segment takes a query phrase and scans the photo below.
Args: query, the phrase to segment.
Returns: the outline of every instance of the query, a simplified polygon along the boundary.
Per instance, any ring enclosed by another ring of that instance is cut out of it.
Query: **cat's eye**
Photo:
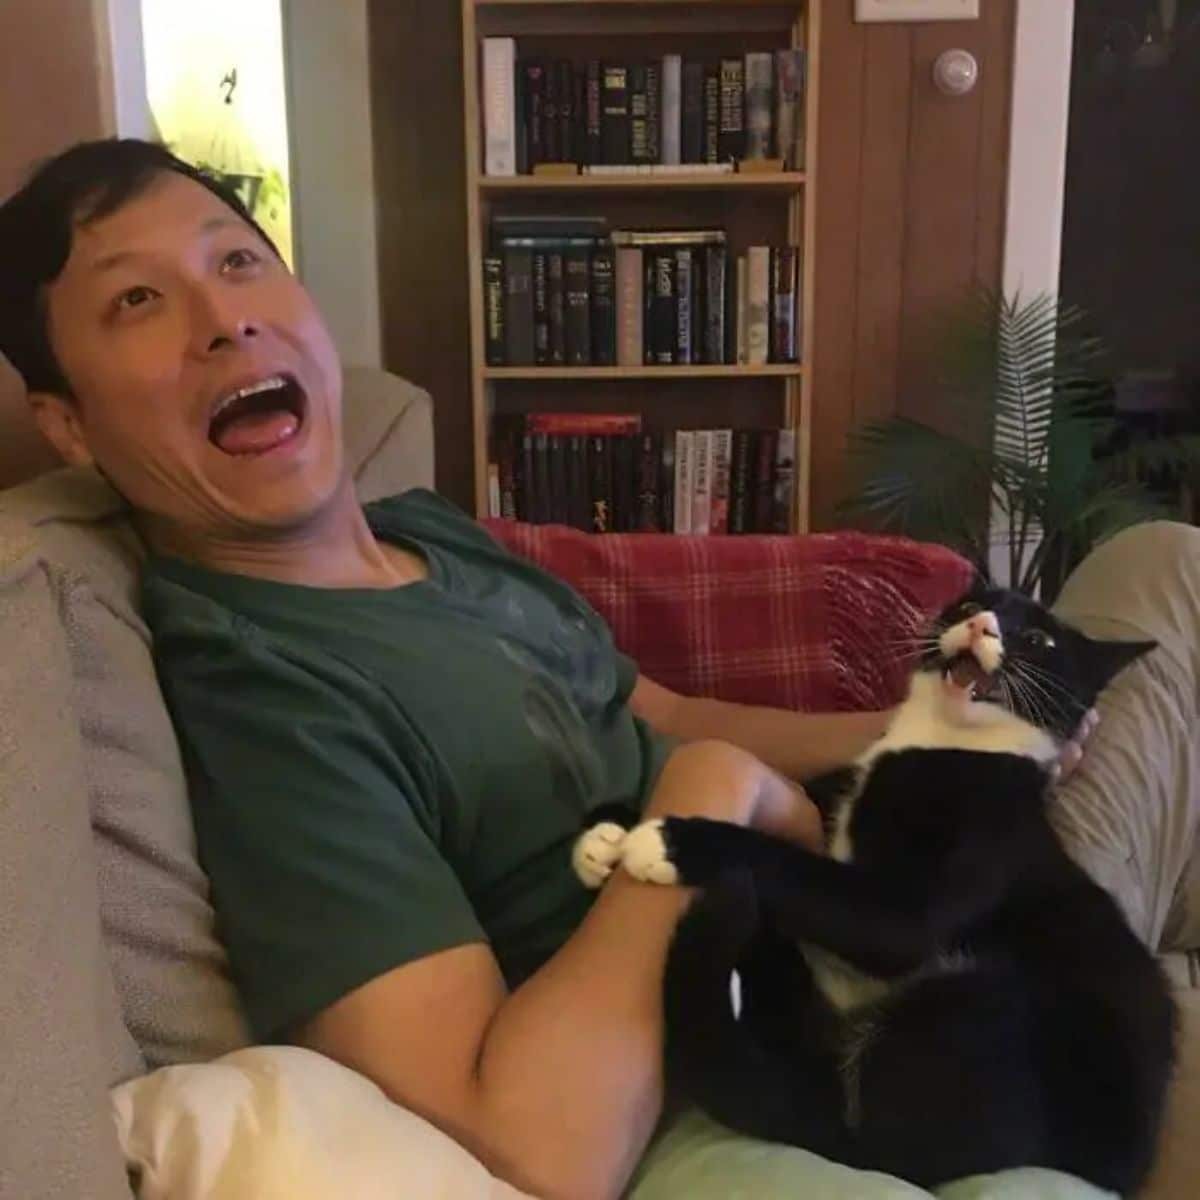
[[[1032,629],[1025,632],[1022,636],[1023,643],[1030,648],[1038,650],[1045,650],[1053,648],[1056,643],[1052,636],[1040,629]]]
[[[982,606],[974,602],[968,602],[960,606],[959,612],[961,618],[966,619],[977,615],[983,611]]]

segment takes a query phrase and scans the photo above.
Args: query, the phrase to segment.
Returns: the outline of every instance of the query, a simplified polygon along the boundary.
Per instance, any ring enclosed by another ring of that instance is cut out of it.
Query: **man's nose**
[[[983,612],[971,617],[967,622],[967,628],[973,642],[978,641],[986,637],[999,638],[999,626],[996,616],[990,612]]]
[[[260,326],[256,318],[247,312],[240,296],[214,294],[208,289],[200,289],[193,300],[194,343],[200,352],[208,354],[235,347],[259,336]]]

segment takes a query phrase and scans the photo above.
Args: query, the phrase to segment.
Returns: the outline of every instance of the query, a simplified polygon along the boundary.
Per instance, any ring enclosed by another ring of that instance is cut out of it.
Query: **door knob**
[[[974,55],[967,50],[959,49],[950,49],[941,53],[935,61],[933,69],[934,84],[945,94],[952,96],[960,96],[968,94],[976,85],[979,75],[979,64]]]

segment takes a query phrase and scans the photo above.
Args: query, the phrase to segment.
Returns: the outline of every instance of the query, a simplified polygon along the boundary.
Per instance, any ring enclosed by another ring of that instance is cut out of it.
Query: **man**
[[[26,379],[41,428],[69,463],[95,465],[128,500],[151,553],[144,589],[161,678],[188,760],[198,838],[232,965],[257,1036],[294,1039],[360,1070],[519,1186],[544,1197],[613,1196],[627,1183],[658,1120],[662,1101],[660,983],[667,942],[689,896],[614,876],[593,903],[570,875],[569,846],[589,806],[622,798],[652,814],[713,815],[815,845],[820,830],[813,806],[789,782],[850,760],[885,728],[886,714],[800,715],[680,697],[639,676],[595,615],[565,587],[503,553],[469,520],[430,494],[408,495],[362,512],[342,458],[338,356],[311,301],[240,204],[163,150],[136,141],[80,145],[46,166],[0,212],[0,347]]]

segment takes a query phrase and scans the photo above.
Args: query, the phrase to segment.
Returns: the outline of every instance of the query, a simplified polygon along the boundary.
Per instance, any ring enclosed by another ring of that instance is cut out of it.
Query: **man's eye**
[[[117,296],[114,303],[116,308],[120,310],[130,309],[142,306],[155,298],[158,294],[155,290],[149,287],[140,285],[125,290]]]
[[[248,248],[239,248],[226,255],[222,262],[222,271],[236,271],[254,265],[261,261],[260,255]]]

